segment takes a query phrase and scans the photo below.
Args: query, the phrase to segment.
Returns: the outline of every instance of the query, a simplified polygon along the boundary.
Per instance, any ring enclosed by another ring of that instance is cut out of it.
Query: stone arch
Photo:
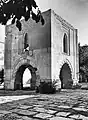
[[[61,83],[61,88],[65,88],[63,87],[66,86],[69,80],[70,81],[73,83],[73,71],[72,66],[68,59],[67,59],[65,60],[64,60],[60,66],[59,76]]]
[[[71,70],[72,77],[73,79],[73,69],[71,64],[69,60],[67,59],[66,59],[62,61],[60,65],[60,71],[62,67],[66,62],[68,64]]]
[[[31,63],[30,60],[26,59],[19,58],[21,59],[17,61],[19,62],[15,62],[15,65],[17,66],[14,66],[12,74],[12,78],[14,83],[14,87],[15,91],[17,89],[23,89],[22,77],[25,70],[27,67],[31,72],[31,77],[32,75],[31,84],[31,89],[35,89],[37,76],[36,71],[38,74],[37,70],[38,71],[36,67],[30,64]]]

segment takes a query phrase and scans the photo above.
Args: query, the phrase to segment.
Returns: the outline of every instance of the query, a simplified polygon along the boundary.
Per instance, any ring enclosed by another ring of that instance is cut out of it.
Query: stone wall
[[[40,80],[45,81],[51,81],[51,79],[54,80],[54,79],[59,81],[60,84],[60,79],[59,74],[60,76],[60,71],[62,67],[66,62],[71,70],[71,73],[72,79],[74,83],[78,82],[78,75],[79,69],[78,64],[79,66],[78,59],[78,47],[77,34],[77,30],[72,26],[51,10],[49,10],[45,12],[44,11],[43,15],[45,22],[44,26],[41,25],[41,22],[37,23],[30,18],[26,23],[23,19],[21,22],[22,22],[22,30],[21,32],[16,28],[15,24],[6,26],[6,31],[5,50],[5,87],[8,89],[14,89],[15,76],[17,71],[21,65],[26,64],[28,64],[32,66],[37,68],[36,75],[37,73],[37,82],[38,84]],[[68,54],[65,54],[63,51],[63,39],[64,33],[66,33],[69,39],[68,46],[69,44],[69,49]],[[25,34],[27,34],[27,43],[29,46],[29,51],[25,52],[24,51],[24,46]]]
[[[43,14],[45,22],[45,25],[43,26],[42,27],[41,23],[36,23],[31,19],[30,18],[28,22],[23,21],[25,20],[20,21],[22,22],[22,29],[21,33],[16,27],[14,23],[14,25],[10,25],[6,26],[6,32],[5,49],[5,88],[8,89],[14,89],[15,76],[17,71],[21,65],[25,64],[29,64],[33,67],[36,67],[38,69],[37,72],[39,78],[37,80],[37,84],[39,80],[45,81],[45,80],[47,81],[51,79],[51,47],[50,49],[51,43],[51,36],[50,23],[51,25],[50,19],[51,15],[49,10],[48,12],[44,12]],[[26,52],[24,52],[24,44],[25,34],[27,33],[28,42],[30,49],[28,53]],[[30,52],[32,52],[32,55],[30,55]]]
[[[74,83],[76,82],[77,84],[78,80],[78,75],[77,73],[79,72],[78,65],[79,65],[78,58],[78,47],[77,34],[77,30],[72,26],[64,20],[53,11],[51,9],[51,49],[52,47],[51,51],[52,50],[51,54],[52,58],[52,79],[58,79],[59,83],[60,81],[60,77],[59,79],[60,71],[61,69],[64,64],[64,63],[68,63],[69,66],[71,70],[72,78]],[[65,32],[68,36],[69,34],[69,44],[70,48],[69,50],[69,54],[65,54],[63,51],[63,38]]]

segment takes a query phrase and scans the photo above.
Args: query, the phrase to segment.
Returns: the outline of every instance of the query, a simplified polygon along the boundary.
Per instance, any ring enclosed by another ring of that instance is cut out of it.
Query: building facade
[[[79,62],[78,47],[77,34],[77,30],[58,15],[52,10],[51,9],[42,13],[45,21],[45,23],[42,27],[41,22],[37,23],[30,18],[26,23],[23,19],[21,22],[22,22],[22,30],[20,31],[19,32],[14,23],[14,25],[7,25],[6,28],[5,50],[4,56],[5,60],[4,59],[5,75],[5,89],[22,89],[23,84],[22,79],[23,73],[26,68],[28,68],[31,72],[32,79],[31,80],[31,88],[34,89],[36,85],[39,85],[40,81],[46,81],[46,82],[50,81],[57,80],[58,84],[60,84],[60,87],[64,88],[68,83],[69,81],[73,81],[73,85],[77,83],[79,79],[79,74],[78,76],[79,70]]]

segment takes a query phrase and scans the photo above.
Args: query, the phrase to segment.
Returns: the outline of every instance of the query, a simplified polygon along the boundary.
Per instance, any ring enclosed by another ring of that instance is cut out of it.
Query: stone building
[[[31,88],[34,89],[36,85],[38,85],[40,81],[47,81],[45,82],[56,80],[58,81],[58,85],[60,82],[62,88],[67,85],[68,81],[73,81],[74,84],[78,82],[79,78],[79,74],[78,76],[79,71],[78,48],[77,33],[77,29],[76,29],[58,15],[52,10],[51,9],[42,13],[45,21],[45,23],[42,27],[41,22],[37,23],[30,18],[29,21],[25,22],[26,21],[22,20],[22,31],[18,31],[18,30],[15,25],[7,25],[6,28],[5,52],[5,59],[4,63],[5,67],[5,89],[22,89],[23,85],[22,77],[25,69],[28,68],[31,72],[32,79],[31,80]]]

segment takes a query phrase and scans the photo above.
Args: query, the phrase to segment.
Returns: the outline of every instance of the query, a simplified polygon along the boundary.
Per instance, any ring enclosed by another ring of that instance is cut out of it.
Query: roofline
[[[68,27],[73,30],[76,30],[72,25],[65,20],[60,16],[54,12],[55,11],[51,9],[51,12],[55,15],[58,20]]]
[[[66,25],[68,27],[73,30],[77,30],[77,29],[73,27],[73,26],[60,16],[58,14],[57,15],[53,9],[49,9],[47,10],[42,12],[42,14],[43,14],[49,11],[54,14],[59,21],[63,23],[62,24]],[[9,25],[5,25],[8,27],[8,26],[12,26],[10,23]],[[23,19],[22,19],[21,22],[25,20]]]

